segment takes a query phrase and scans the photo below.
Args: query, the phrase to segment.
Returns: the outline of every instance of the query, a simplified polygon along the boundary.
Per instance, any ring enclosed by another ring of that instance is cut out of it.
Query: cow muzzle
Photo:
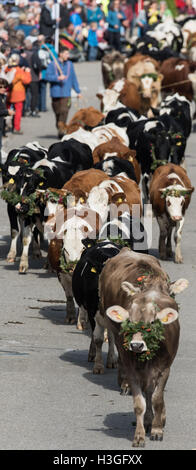
[[[130,346],[130,351],[137,353],[141,353],[147,350],[147,348],[144,341],[140,342],[139,341],[135,342],[131,341]]]
[[[130,351],[137,353],[141,353],[145,351],[147,351],[147,347],[145,342],[142,337],[142,334],[139,332],[138,331],[133,337],[129,347]]]
[[[174,222],[177,222],[182,220],[182,216],[173,216],[171,217]]]

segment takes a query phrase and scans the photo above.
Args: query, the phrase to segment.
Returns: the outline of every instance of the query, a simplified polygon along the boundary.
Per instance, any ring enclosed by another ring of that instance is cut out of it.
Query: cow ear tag
[[[178,313],[175,309],[171,308],[168,307],[160,311],[157,315],[157,319],[158,319],[165,325],[167,325],[175,321],[178,317]]]
[[[14,179],[12,177],[9,181],[10,184],[14,184]]]
[[[121,323],[129,318],[129,314],[127,310],[126,310],[122,307],[118,305],[113,305],[115,306],[109,307],[106,311],[106,315],[113,321],[117,323]]]
[[[91,272],[96,273],[97,272],[94,266],[93,268],[92,266],[91,271]]]

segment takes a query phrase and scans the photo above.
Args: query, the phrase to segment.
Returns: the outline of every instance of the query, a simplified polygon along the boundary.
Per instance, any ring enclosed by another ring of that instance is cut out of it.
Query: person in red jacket
[[[26,98],[25,85],[28,85],[31,81],[31,74],[29,68],[23,68],[19,67],[19,61],[20,59],[18,54],[12,54],[8,61],[8,66],[6,70],[7,71],[14,69],[15,71],[14,77],[11,86],[8,97],[9,108],[12,104],[15,110],[14,119],[14,127],[13,132],[16,134],[23,134],[20,128],[21,124],[21,120],[23,108],[23,104]]]

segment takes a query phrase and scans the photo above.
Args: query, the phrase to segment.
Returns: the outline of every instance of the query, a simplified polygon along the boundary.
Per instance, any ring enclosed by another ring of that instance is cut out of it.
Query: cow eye
[[[171,203],[170,201],[167,201],[167,205],[168,207],[172,204]]]

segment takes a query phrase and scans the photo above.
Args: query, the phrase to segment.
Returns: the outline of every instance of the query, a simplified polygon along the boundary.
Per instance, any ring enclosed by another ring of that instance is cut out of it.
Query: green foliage
[[[186,190],[187,189],[183,190],[178,189],[172,188],[174,189],[168,188],[166,188],[162,193],[161,198],[166,198],[168,196],[177,197],[186,196],[186,195],[190,197],[190,191]]]
[[[9,191],[5,189],[1,191],[1,198],[8,203],[12,205],[15,205],[22,201],[22,197],[15,191]]]
[[[136,333],[140,332],[147,347],[147,351],[140,353],[136,354],[137,360],[143,362],[147,360],[151,360],[155,355],[157,351],[160,347],[160,342],[164,340],[164,326],[160,320],[156,320],[152,323],[148,322],[146,323],[141,321],[139,322],[131,322],[128,320],[124,321],[121,326],[120,334],[124,335],[124,339],[123,346],[125,349],[129,351],[129,346],[131,341],[133,337]]]
[[[63,196],[60,196],[57,192],[47,189],[45,193],[44,198],[45,202],[49,201],[55,203],[59,204],[63,204],[66,208],[67,206],[67,194]]]
[[[59,261],[61,270],[66,273],[72,273],[74,270],[77,263],[77,261],[69,261],[71,262],[67,263],[64,256],[64,250],[62,247],[61,255]]]

